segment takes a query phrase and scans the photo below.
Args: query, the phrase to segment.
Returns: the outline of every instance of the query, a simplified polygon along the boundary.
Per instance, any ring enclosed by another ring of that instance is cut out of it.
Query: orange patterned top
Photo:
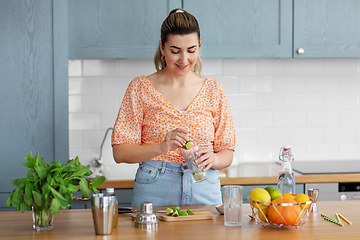
[[[121,143],[148,145],[161,142],[169,131],[179,127],[188,130],[188,135],[192,143],[200,146],[200,148],[209,148],[216,152],[225,149],[235,150],[235,133],[232,115],[224,89],[218,82],[210,78],[206,79],[200,91],[194,100],[186,110],[185,112],[180,112],[154,87],[146,76],[140,76],[133,79],[129,85],[126,92],[117,117],[112,135],[112,145]],[[170,162],[181,163],[185,162],[180,149],[178,149],[156,157],[150,160],[161,160]]]

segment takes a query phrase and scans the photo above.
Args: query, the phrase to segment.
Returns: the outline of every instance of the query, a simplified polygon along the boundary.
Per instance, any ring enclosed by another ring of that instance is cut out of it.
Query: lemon
[[[271,200],[273,200],[277,198],[282,196],[282,192],[278,189],[274,189],[270,192]]]
[[[296,202],[300,203],[310,201],[310,197],[305,194],[298,194],[295,199]],[[305,207],[305,210],[309,208],[310,204],[304,204],[300,205],[301,209],[304,209]]]
[[[192,148],[191,147],[191,141],[187,141],[185,144],[185,148],[188,149]]]
[[[265,189],[261,188],[254,188],[256,189],[252,189],[249,194],[249,199],[253,201],[256,201],[266,203],[270,203],[271,199],[271,197],[269,193]],[[251,205],[258,209],[262,208],[261,209],[263,210],[267,208],[268,207],[267,205],[263,205],[255,203],[251,203]]]
[[[265,222],[268,222],[267,217],[267,209],[262,210],[264,211],[260,211],[259,209],[258,214],[259,219]]]

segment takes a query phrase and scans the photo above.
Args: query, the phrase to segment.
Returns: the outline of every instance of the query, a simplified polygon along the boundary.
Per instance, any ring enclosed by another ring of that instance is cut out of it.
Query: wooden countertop
[[[251,212],[249,204],[243,204],[242,226],[238,227],[228,227],[224,226],[224,216],[217,213],[214,206],[192,206],[191,209],[199,208],[208,210],[215,214],[214,220],[185,221],[181,222],[159,222],[159,228],[152,230],[141,229],[135,228],[135,224],[131,219],[130,215],[120,214],[118,227],[114,229],[112,235],[105,236],[95,235],[92,218],[92,214],[90,209],[75,210],[60,210],[60,214],[55,216],[54,229],[50,231],[38,232],[32,229],[32,212],[0,212],[0,228],[1,238],[10,240],[31,239],[55,239],[78,240],[105,239],[109,240],[114,239],[148,239],[167,240],[170,238],[174,240],[193,239],[210,239],[214,240],[233,239],[290,239],[294,240],[299,239],[303,240],[314,239],[360,239],[360,216],[359,211],[353,211],[360,208],[360,201],[334,201],[332,202],[318,202],[319,214],[310,214],[307,223],[297,229],[293,227],[285,229],[281,228],[265,228],[250,220],[248,216]],[[352,222],[351,226],[344,222],[344,226],[342,227],[330,222],[324,220],[320,215],[320,212],[333,217],[336,212],[340,213]],[[159,208],[154,208],[154,210],[159,210]]]
[[[225,169],[224,172],[227,175],[224,177],[220,177],[221,185],[258,185],[277,184],[277,176],[280,170],[280,165],[273,163],[248,163],[244,164],[240,164],[236,166],[231,166]],[[336,174],[311,174],[303,175],[299,173],[295,173],[295,179],[296,183],[325,183],[336,182],[360,182],[360,173]],[[110,187],[120,189],[133,188],[134,184],[133,179],[127,180],[106,180],[103,185],[98,188],[103,189]]]

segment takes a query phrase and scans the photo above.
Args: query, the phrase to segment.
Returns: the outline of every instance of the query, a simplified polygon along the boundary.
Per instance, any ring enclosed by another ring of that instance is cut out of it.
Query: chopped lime
[[[192,210],[188,209],[187,211],[188,215],[194,215],[194,212]]]
[[[185,211],[179,211],[179,215],[181,216],[185,216],[189,214]]]
[[[166,215],[171,216],[173,213],[174,212],[173,209],[169,208],[167,208],[166,213]]]
[[[203,170],[195,170],[193,173],[194,179],[197,180],[201,180],[204,176],[203,172],[201,171]]]
[[[174,218],[175,217],[178,217],[179,215],[179,213],[176,209],[173,213]]]
[[[174,211],[180,211],[180,206],[177,206],[172,209]]]
[[[191,147],[191,141],[187,141],[185,144],[185,148],[188,149],[192,148]]]

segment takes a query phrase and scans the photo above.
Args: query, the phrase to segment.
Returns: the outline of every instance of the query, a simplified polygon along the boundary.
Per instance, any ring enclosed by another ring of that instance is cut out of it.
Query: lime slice
[[[187,211],[188,215],[194,215],[194,212],[192,210],[188,209]]]
[[[187,141],[185,144],[185,148],[188,149],[192,148],[191,147],[191,141]]]
[[[181,216],[185,216],[189,214],[185,211],[179,211],[179,215]]]
[[[180,206],[177,206],[172,209],[174,211],[180,211]]]
[[[201,171],[203,170],[196,170],[193,172],[193,176],[195,180],[201,180],[204,176],[203,172]]]
[[[176,209],[173,213],[174,218],[175,217],[178,217],[179,215],[179,213]]]
[[[174,212],[173,209],[169,208],[167,208],[166,213],[167,216],[171,216],[173,213]]]

